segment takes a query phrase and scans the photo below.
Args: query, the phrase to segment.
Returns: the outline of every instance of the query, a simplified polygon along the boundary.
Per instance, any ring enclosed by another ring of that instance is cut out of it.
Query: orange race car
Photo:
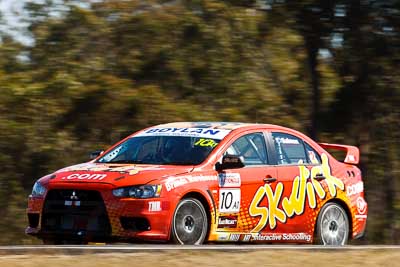
[[[306,136],[294,130],[274,125],[258,124],[199,122],[180,122],[155,126],[136,132],[104,152],[98,152],[90,162],[63,168],[36,181],[29,199],[27,212],[29,223],[25,233],[36,236],[46,243],[72,243],[126,241],[172,241],[179,244],[201,244],[207,241],[287,243],[316,243],[328,245],[344,245],[351,239],[361,237],[365,229],[367,217],[367,204],[364,198],[364,189],[360,170],[355,166],[359,161],[359,150],[352,146],[329,144],[318,144]],[[325,149],[345,150],[346,154],[344,163],[337,161]]]

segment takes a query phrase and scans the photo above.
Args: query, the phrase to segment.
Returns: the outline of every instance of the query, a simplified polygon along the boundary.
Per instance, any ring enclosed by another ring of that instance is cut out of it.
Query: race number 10
[[[240,205],[241,193],[240,189],[220,189],[219,196],[219,211],[222,213],[238,213],[240,209]]]
[[[193,145],[198,146],[207,147],[211,147],[213,148],[219,144],[212,139],[207,139],[201,138]]]

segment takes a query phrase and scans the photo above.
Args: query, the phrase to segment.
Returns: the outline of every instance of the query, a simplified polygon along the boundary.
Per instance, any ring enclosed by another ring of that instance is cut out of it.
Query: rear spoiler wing
[[[358,148],[354,146],[344,145],[335,144],[323,143],[319,143],[320,146],[325,149],[329,149],[345,151],[347,153],[344,161],[345,163],[354,164],[358,164],[359,162],[359,150]]]

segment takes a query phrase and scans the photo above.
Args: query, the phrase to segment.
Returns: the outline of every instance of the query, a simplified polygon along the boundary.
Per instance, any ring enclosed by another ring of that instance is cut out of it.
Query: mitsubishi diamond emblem
[[[78,196],[77,197],[76,193],[74,189],[70,197],[70,200],[65,200],[64,203],[65,206],[80,206],[80,202]]]
[[[71,200],[78,200],[79,199],[77,195],[76,197],[76,193],[75,190],[73,190],[72,195],[70,197]]]

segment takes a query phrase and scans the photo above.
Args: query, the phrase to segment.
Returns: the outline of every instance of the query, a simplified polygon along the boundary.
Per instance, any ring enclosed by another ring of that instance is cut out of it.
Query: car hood
[[[150,182],[174,175],[188,173],[193,169],[193,166],[182,166],[160,165],[123,164],[84,163],[64,168],[50,175],[44,177],[40,179],[43,184],[52,183],[101,183],[112,184],[116,186],[124,186],[150,183]]]

